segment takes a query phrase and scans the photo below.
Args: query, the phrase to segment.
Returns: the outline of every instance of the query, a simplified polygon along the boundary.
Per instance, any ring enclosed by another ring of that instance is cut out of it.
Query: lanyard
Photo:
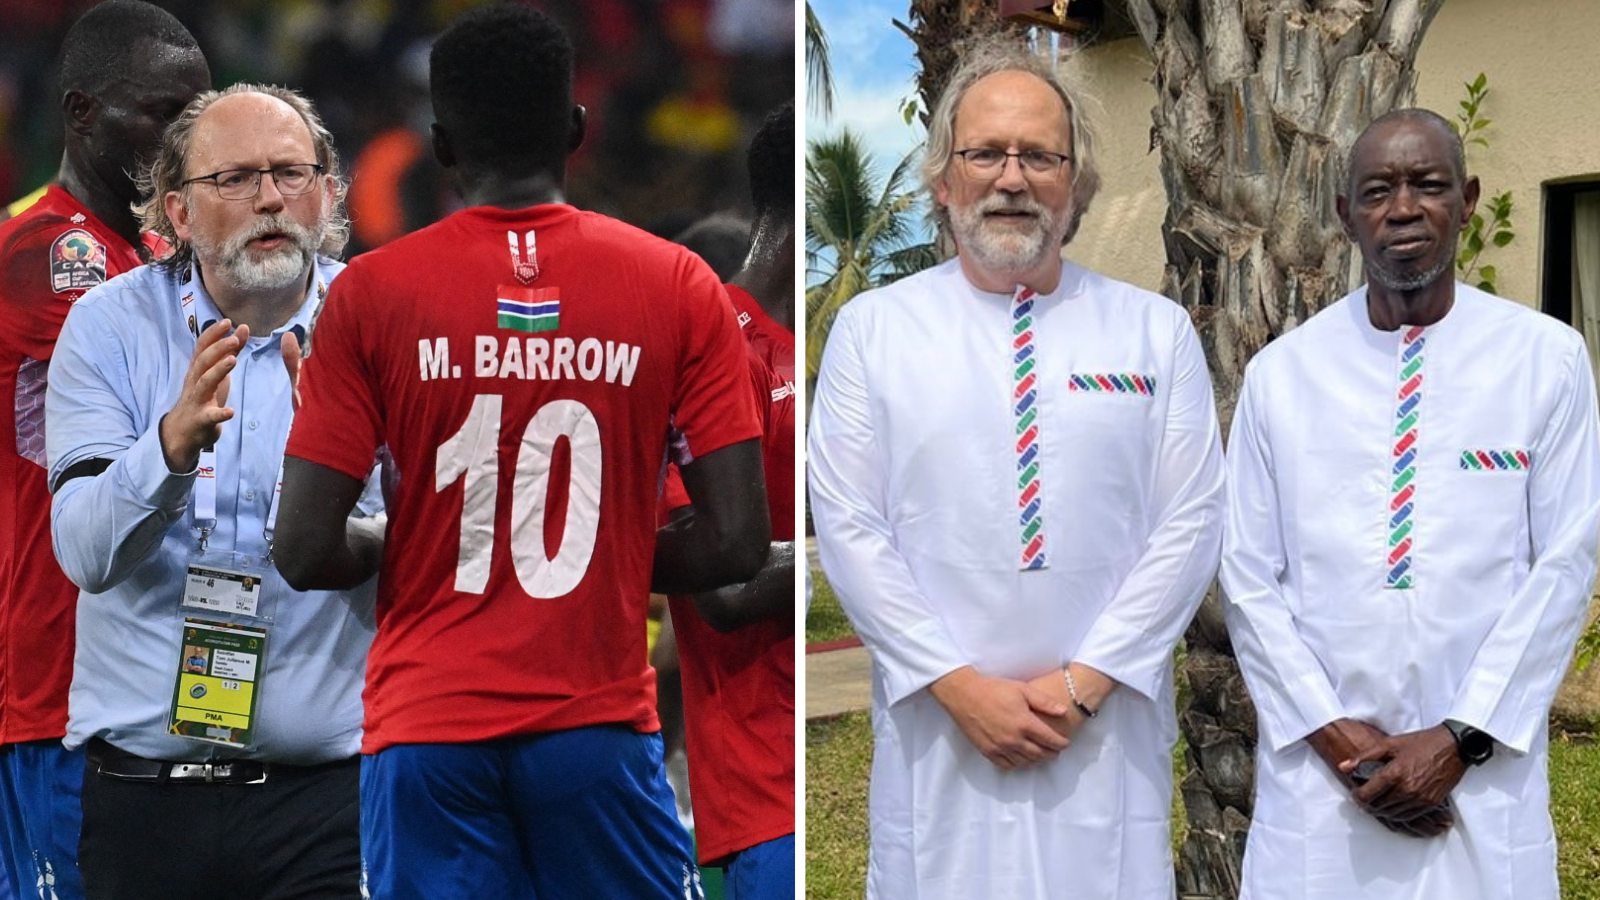
[[[194,519],[199,532],[199,547],[202,553],[208,549],[209,536],[217,524],[216,504],[217,486],[216,452],[214,446],[201,450],[197,474],[194,486]],[[283,462],[280,461],[263,534],[267,544],[267,558],[271,559],[274,542],[275,528],[280,503],[283,477]]]
[[[217,484],[216,452],[214,445],[202,449],[194,489],[194,520],[199,533],[199,550],[204,553],[208,548],[209,538],[217,523],[216,502]],[[186,317],[190,330],[196,337],[217,320],[211,319],[201,325],[197,318],[198,309],[191,311],[191,306],[196,304],[197,295],[204,295],[197,275],[191,267],[190,281],[184,286],[180,300],[180,313]],[[267,547],[267,558],[271,560],[283,478],[283,462],[281,458],[263,532]],[[315,283],[319,301],[326,296],[326,286],[319,274]],[[304,329],[297,324],[293,329],[303,346],[307,343]]]
[[[199,464],[194,486],[194,497],[195,521],[200,533],[199,540],[199,548],[201,552],[207,551],[209,535],[216,525],[216,454],[214,446],[201,449]]]

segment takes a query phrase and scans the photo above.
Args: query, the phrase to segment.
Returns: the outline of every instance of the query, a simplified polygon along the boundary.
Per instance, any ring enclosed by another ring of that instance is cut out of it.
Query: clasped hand
[[[1085,718],[1069,703],[1059,669],[1027,682],[982,675],[970,666],[951,672],[928,688],[975,748],[1000,769],[1012,770],[1055,759],[1068,745]]]
[[[1442,726],[1391,736],[1368,724],[1343,718],[1313,733],[1307,740],[1350,790],[1353,801],[1392,831],[1416,837],[1433,837],[1444,833],[1455,822],[1448,796],[1466,772],[1451,734]],[[1356,785],[1351,777],[1358,766],[1367,761],[1379,761],[1383,766],[1363,785]]]

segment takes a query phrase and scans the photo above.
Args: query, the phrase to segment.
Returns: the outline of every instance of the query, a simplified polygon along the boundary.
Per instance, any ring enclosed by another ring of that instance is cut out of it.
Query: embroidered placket
[[[1040,448],[1037,406],[1037,381],[1033,325],[1034,291],[1021,287],[1014,297],[1013,317],[1014,411],[1017,439],[1018,500],[1020,536],[1020,569],[1025,570],[1044,569],[1047,564],[1040,475]]]
[[[1417,445],[1423,382],[1424,339],[1422,327],[1411,327],[1403,334],[1399,345],[1396,405],[1386,588],[1404,590],[1414,587],[1413,563],[1416,481],[1416,466],[1419,450]]]

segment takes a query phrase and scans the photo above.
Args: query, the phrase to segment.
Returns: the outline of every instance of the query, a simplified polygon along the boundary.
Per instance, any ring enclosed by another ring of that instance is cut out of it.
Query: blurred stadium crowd
[[[576,99],[589,110],[587,141],[570,163],[569,201],[671,238],[714,210],[749,215],[749,192],[741,153],[766,112],[793,95],[793,0],[542,0],[533,4],[559,19],[578,47]],[[328,124],[353,179],[349,203],[355,230],[347,258],[437,220],[460,206],[427,149],[427,63],[429,43],[445,23],[483,0],[155,0],[194,33],[212,67],[217,87],[245,80],[290,86],[310,96]],[[62,151],[62,130],[55,86],[56,56],[67,28],[94,0],[0,0],[0,148],[0,203],[8,203],[39,188],[54,176]]]

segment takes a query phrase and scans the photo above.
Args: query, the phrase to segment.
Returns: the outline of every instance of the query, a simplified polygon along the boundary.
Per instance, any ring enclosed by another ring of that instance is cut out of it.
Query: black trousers
[[[359,759],[308,768],[273,767],[261,784],[232,784],[179,781],[126,781],[99,774],[93,762],[87,765],[82,795],[83,823],[78,862],[88,900],[359,900],[361,873],[359,833]]]

